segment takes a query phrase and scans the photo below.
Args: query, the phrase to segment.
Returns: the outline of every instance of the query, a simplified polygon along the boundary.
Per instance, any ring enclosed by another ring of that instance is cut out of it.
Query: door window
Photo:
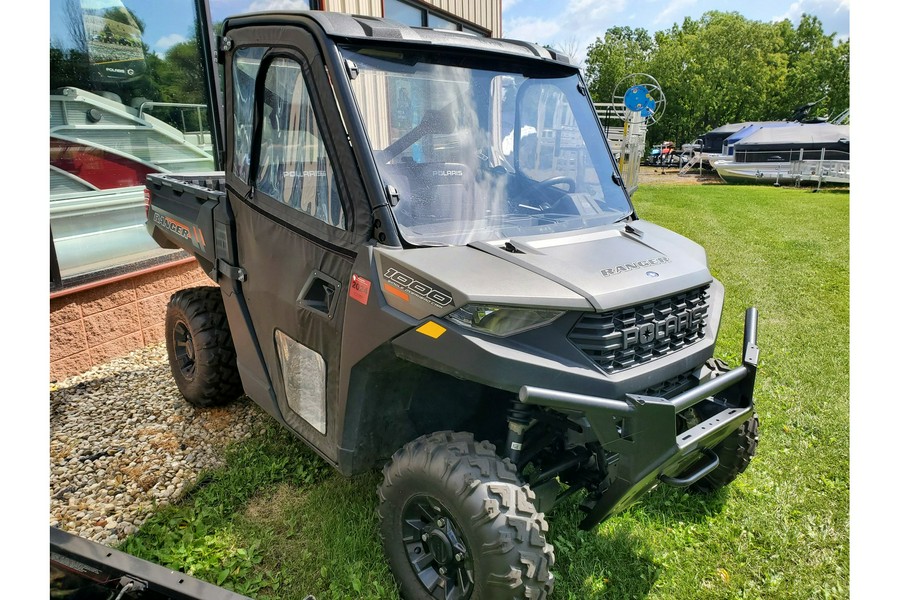
[[[237,177],[246,183],[249,177],[250,157],[252,142],[254,91],[256,78],[265,49],[261,47],[246,47],[236,50],[233,62],[233,147],[232,170]]]
[[[345,219],[329,157],[314,114],[309,92],[299,63],[287,58],[276,58],[271,62],[266,73],[263,102],[261,135],[256,186],[259,191],[286,205],[340,229],[345,229]]]

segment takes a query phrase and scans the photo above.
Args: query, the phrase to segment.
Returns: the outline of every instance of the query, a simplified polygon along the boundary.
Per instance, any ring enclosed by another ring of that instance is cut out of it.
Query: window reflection
[[[146,174],[154,172],[210,171],[215,168],[205,77],[198,38],[199,32],[194,0],[50,0],[50,198],[51,228],[63,278],[70,277],[164,254],[144,229],[143,187]]]

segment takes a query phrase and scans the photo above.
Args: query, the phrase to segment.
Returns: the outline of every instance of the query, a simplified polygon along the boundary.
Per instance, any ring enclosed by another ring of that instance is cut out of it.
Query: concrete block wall
[[[188,287],[215,285],[204,273],[193,258],[149,272],[142,273],[95,287],[51,297],[50,304],[50,382],[86,371],[91,367],[148,345],[163,341],[166,305],[172,292]]]

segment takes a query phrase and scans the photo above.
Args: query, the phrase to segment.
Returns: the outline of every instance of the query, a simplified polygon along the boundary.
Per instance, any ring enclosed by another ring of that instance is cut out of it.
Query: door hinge
[[[245,282],[247,278],[247,272],[242,268],[233,266],[221,259],[218,259],[217,264],[217,268],[218,272],[233,280]]]

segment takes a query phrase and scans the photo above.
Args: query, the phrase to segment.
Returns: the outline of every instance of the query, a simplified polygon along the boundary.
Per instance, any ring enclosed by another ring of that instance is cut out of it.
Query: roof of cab
[[[336,39],[404,43],[439,46],[509,54],[546,60],[575,68],[568,56],[557,51],[524,41],[483,37],[468,33],[445,30],[411,27],[388,19],[323,11],[269,11],[236,15],[226,19],[223,28],[225,35],[232,28],[255,25],[279,25],[292,26],[315,23],[327,37]]]

